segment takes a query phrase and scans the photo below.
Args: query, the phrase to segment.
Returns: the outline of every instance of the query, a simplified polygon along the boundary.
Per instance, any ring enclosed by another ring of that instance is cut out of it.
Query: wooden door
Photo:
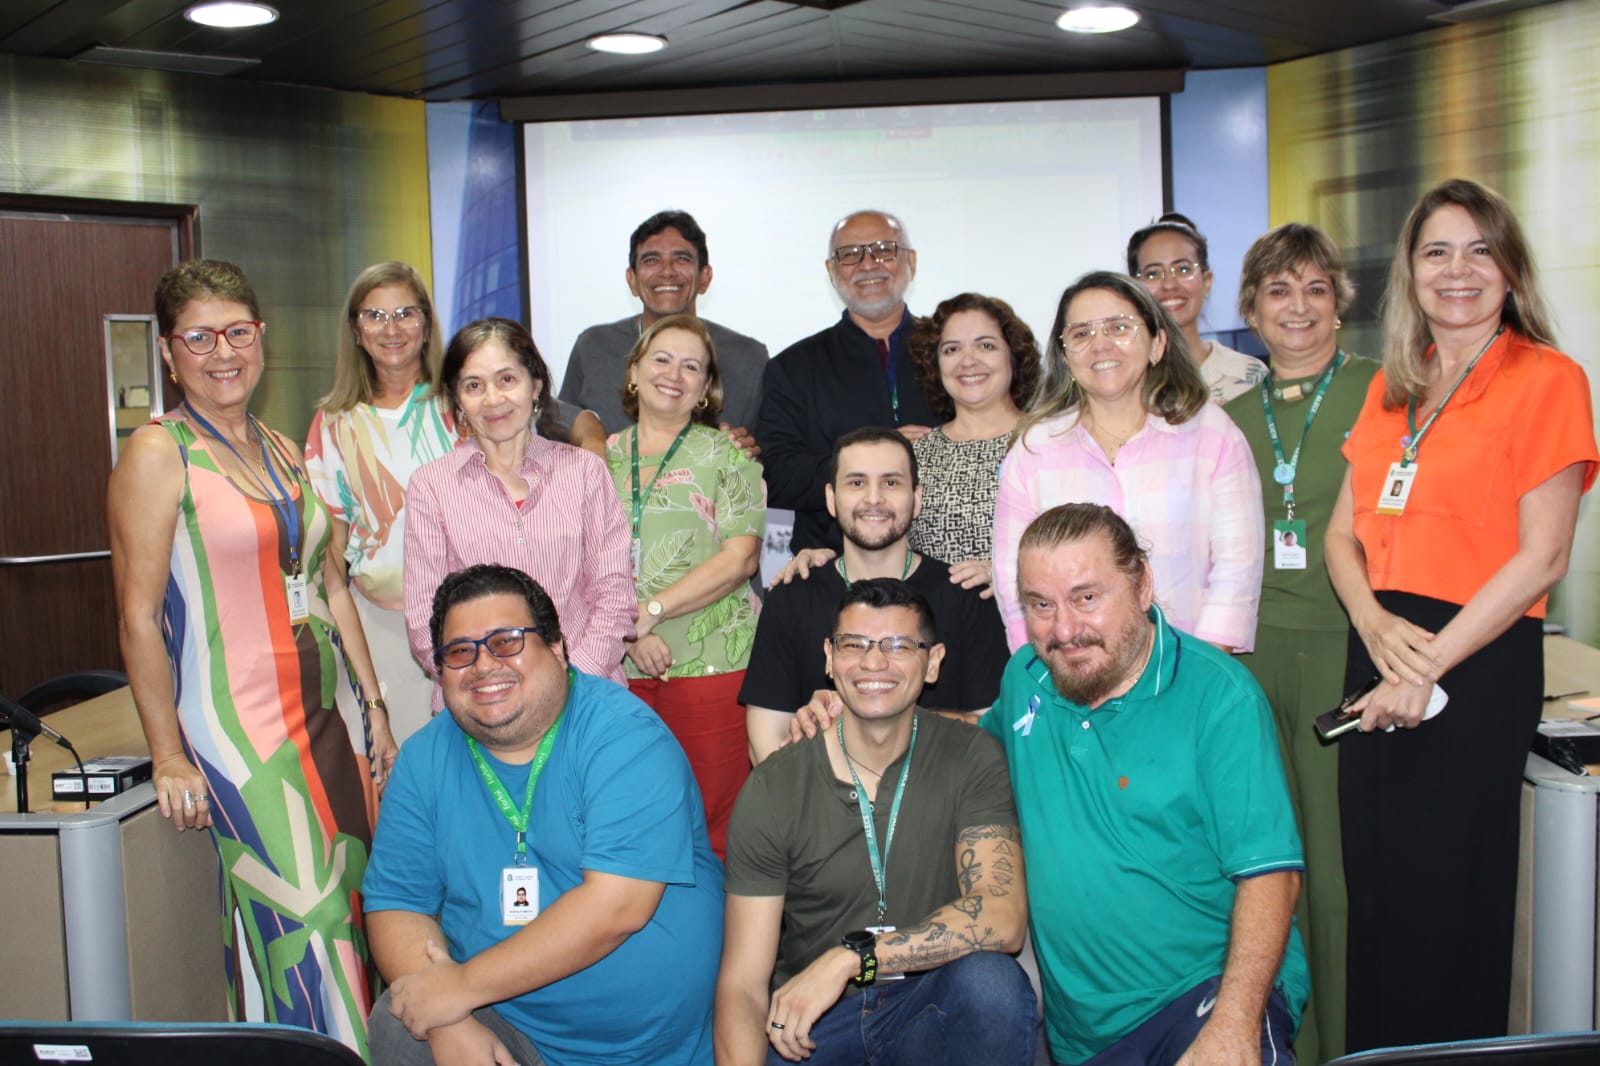
[[[191,250],[194,210],[150,205],[116,205],[77,201],[58,205],[8,198],[0,201],[0,393],[7,411],[0,423],[0,691],[15,698],[40,681],[81,668],[121,669],[105,513],[105,491],[112,464],[116,413],[108,385],[107,316],[152,314],[155,282]]]

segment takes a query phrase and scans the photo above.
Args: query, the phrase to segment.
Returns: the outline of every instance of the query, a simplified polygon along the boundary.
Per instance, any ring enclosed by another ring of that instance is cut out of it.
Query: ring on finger
[[[193,809],[195,805],[195,796],[193,792],[186,789],[183,793],[183,805],[185,809]]]
[[[770,1023],[771,1028],[782,1032],[785,1028],[785,1026],[782,1022],[774,1021]]]

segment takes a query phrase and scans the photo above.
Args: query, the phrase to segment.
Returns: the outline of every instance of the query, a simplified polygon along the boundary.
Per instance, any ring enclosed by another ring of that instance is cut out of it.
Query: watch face
[[[870,931],[848,931],[843,937],[843,945],[858,952],[874,948],[876,938]]]
[[[664,608],[660,601],[653,599],[647,602],[646,607],[647,612],[652,616],[660,616],[663,612]]]

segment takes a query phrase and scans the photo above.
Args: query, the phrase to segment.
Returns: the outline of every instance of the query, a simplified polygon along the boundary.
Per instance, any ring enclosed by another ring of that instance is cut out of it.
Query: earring
[[[697,405],[697,409],[704,410],[709,406],[709,397],[704,395]]]
[[[632,380],[629,380],[625,387],[627,394],[630,396],[636,395],[638,391],[637,383]]]
[[[176,384],[178,381],[174,370],[169,369],[169,378],[172,383]]]
[[[1335,322],[1335,329],[1338,330],[1342,328],[1342,319],[1336,315]]]

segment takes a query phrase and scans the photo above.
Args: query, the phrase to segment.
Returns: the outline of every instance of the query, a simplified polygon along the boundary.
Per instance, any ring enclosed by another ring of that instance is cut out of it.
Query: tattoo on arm
[[[993,924],[983,922],[986,900],[1007,896],[1016,880],[1020,848],[1019,832],[1015,827],[990,825],[963,829],[956,844],[957,881],[963,894],[917,925],[891,933],[878,941],[881,951],[897,956],[885,972],[905,972],[931,969],[968,954],[997,947],[1003,940]]]

